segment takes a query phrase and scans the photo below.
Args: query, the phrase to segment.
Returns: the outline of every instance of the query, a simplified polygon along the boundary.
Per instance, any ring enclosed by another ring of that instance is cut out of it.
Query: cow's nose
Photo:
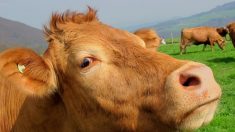
[[[218,103],[221,96],[221,91],[220,87],[215,80],[211,69],[205,65],[200,63],[190,62],[185,62],[185,64],[171,73],[167,78],[165,84],[165,89],[164,89],[166,93],[165,97],[167,102],[171,102],[171,105],[167,105],[166,107],[171,109],[165,111],[170,114],[168,115],[172,120],[176,119],[181,121],[181,127],[184,129],[193,129],[197,128],[203,124],[207,124],[212,120]]]
[[[190,89],[197,88],[200,86],[201,82],[200,78],[199,77],[192,74],[188,74],[182,73],[184,74],[180,74],[179,78],[179,82],[182,86],[183,87],[186,89]]]
[[[192,65],[191,64],[187,65],[186,66],[179,69],[178,68],[179,72],[177,76],[179,85],[182,89],[187,90],[192,90],[199,91],[204,92],[202,91],[207,91],[212,88],[216,87],[217,83],[216,83],[212,72],[210,68],[206,66],[201,64],[196,63]]]
[[[186,90],[190,90],[205,89],[209,87],[206,85],[212,86],[214,81],[213,80],[213,75],[211,71],[207,66],[201,65],[195,65],[190,67],[179,69],[180,71],[178,75],[178,82],[181,87]]]
[[[166,83],[169,83],[165,85],[169,85],[167,87],[170,85],[170,87],[179,92],[183,95],[190,96],[187,94],[193,94],[193,96],[202,96],[205,94],[206,94],[211,97],[208,98],[215,98],[220,97],[221,93],[220,88],[216,81],[215,80],[211,69],[207,66],[203,64],[191,62],[187,64],[186,64],[175,71],[169,75]]]

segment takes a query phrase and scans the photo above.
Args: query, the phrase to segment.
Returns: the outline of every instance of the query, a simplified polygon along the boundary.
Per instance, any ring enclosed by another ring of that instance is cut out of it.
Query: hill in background
[[[234,1],[215,8],[207,12],[205,12],[188,17],[171,20],[157,24],[152,23],[146,24],[142,24],[138,26],[135,27],[135,29],[143,27],[153,28],[156,29],[159,34],[165,38],[170,38],[172,33],[174,38],[175,37],[179,37],[180,36],[180,32],[182,28],[198,26],[220,26],[218,27],[224,26],[230,22],[235,20],[235,1]],[[39,52],[41,52],[45,50],[47,46],[46,42],[43,37],[43,31],[29,26],[22,23],[5,19],[0,17],[0,51],[10,47],[26,47],[31,48]]]
[[[26,25],[22,23],[5,19],[0,17],[0,50],[3,50],[7,48],[14,47],[25,47],[32,48],[37,51],[39,52],[45,49],[47,45],[46,46],[46,42],[43,37],[43,32],[40,30]]]
[[[171,20],[154,25],[150,26],[145,26],[149,28],[154,28],[159,34],[165,38],[167,38],[171,37],[171,32],[173,35],[173,37],[178,37],[180,36],[180,32],[182,28],[192,27],[199,26],[216,26],[221,27],[227,25],[229,22],[234,21],[235,21],[235,1],[234,1],[215,8],[207,12],[205,12],[188,17]]]

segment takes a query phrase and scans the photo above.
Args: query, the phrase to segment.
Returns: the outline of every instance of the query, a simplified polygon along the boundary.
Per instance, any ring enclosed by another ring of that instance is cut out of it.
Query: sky
[[[0,0],[0,17],[6,18],[11,20],[18,21],[39,29],[42,29],[43,25],[47,24],[52,13],[53,12],[62,12],[68,10],[68,9],[74,11],[74,10],[82,12],[86,11],[88,5],[98,10],[98,17],[102,22],[115,27],[124,29],[132,26],[144,24],[155,23],[162,22],[171,19],[182,17],[186,17],[195,14],[207,11],[217,6],[230,2],[235,0]]]

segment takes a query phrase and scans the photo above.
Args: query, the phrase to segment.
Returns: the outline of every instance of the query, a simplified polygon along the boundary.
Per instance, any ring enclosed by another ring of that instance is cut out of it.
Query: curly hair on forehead
[[[60,24],[64,24],[70,22],[78,24],[87,23],[94,21],[98,21],[97,15],[97,10],[94,9],[88,6],[88,10],[87,13],[79,13],[81,12],[67,10],[67,11],[63,13],[59,13],[57,12],[53,13],[50,20],[49,25],[45,25],[44,28],[44,33],[48,41],[50,42],[51,38],[50,36],[56,33],[58,33],[62,32],[59,26]]]

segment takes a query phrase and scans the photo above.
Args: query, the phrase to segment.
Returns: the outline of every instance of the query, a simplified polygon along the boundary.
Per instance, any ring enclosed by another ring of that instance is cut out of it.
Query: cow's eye
[[[81,64],[80,65],[81,68],[84,68],[89,66],[92,62],[93,61],[92,58],[84,58]]]

